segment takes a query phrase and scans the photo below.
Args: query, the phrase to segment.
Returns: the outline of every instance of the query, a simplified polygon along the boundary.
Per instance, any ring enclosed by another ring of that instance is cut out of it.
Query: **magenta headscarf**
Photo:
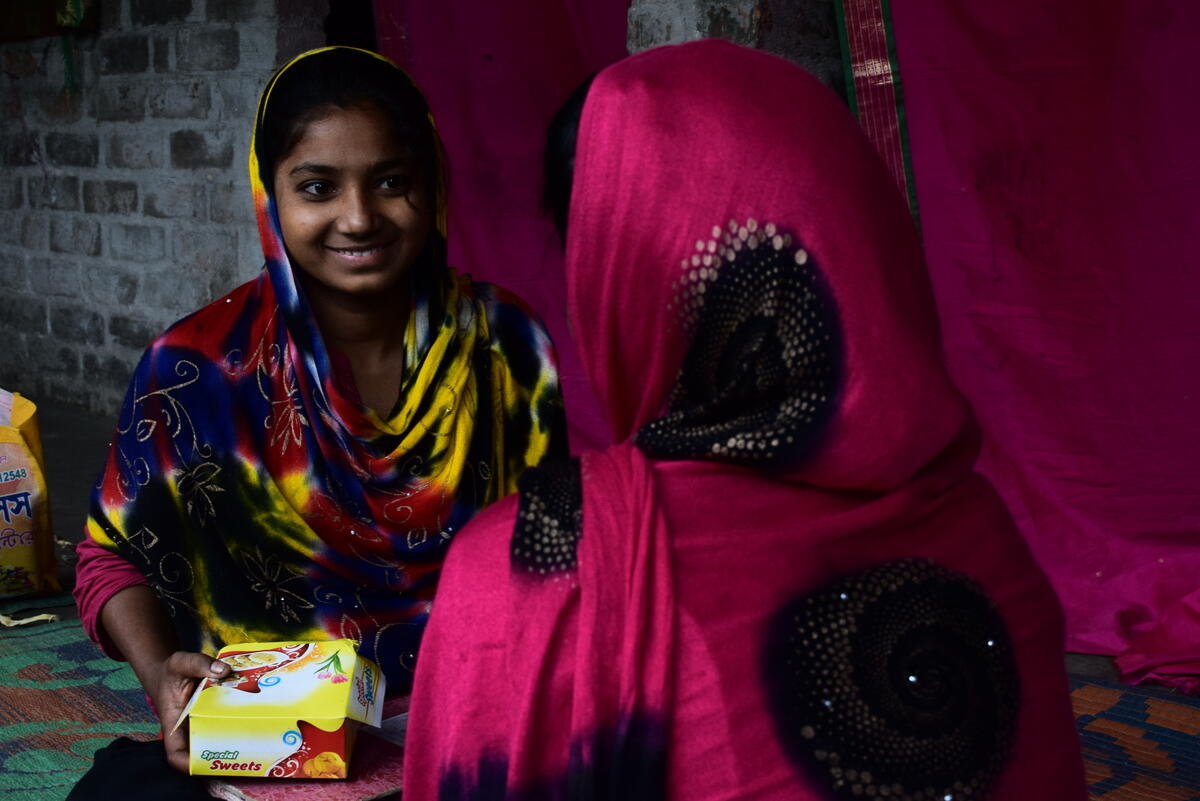
[[[972,471],[978,442],[970,411],[945,374],[930,290],[913,224],[887,173],[843,105],[811,76],[781,59],[715,40],[644,52],[601,72],[592,86],[581,118],[567,247],[569,305],[585,368],[611,421],[617,445],[572,464],[529,471],[518,496],[481,514],[452,547],[419,662],[406,757],[405,799],[553,798],[808,799],[1084,799],[1086,794],[1064,673],[1061,611],[1055,597],[990,485]]]

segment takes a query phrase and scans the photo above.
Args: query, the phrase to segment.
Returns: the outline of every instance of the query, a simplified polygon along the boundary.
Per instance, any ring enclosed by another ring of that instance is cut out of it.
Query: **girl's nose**
[[[345,234],[362,234],[370,231],[375,227],[376,216],[370,193],[359,189],[351,189],[344,192],[342,196],[342,205],[338,220],[338,232]]]

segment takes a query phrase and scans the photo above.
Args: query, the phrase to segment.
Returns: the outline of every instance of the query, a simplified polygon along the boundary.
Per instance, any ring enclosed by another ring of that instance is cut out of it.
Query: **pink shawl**
[[[800,799],[899,798],[1084,799],[1085,789],[1064,674],[1062,618],[1057,600],[990,485],[973,471],[978,439],[969,409],[946,377],[928,282],[914,228],[882,165],[844,107],[814,79],[787,62],[722,42],[708,41],[648,51],[603,71],[593,85],[581,120],[567,249],[568,301],[585,368],[621,444],[571,463],[527,472],[518,495],[485,511],[451,548],[418,665],[406,756],[405,799],[560,798]]]

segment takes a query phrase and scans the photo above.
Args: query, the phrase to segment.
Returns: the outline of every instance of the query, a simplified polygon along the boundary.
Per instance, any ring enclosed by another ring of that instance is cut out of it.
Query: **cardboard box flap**
[[[378,728],[382,725],[383,705],[386,687],[386,679],[380,668],[371,661],[359,658],[356,665],[351,683],[352,690],[349,696],[346,709],[346,717],[367,725]]]

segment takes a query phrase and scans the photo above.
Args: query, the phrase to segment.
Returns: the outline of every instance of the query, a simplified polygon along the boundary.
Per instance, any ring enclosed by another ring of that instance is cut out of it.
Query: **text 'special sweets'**
[[[283,778],[346,779],[358,724],[380,726],[385,680],[378,666],[357,654],[353,640],[322,642],[248,643],[224,647],[217,656],[234,670],[226,680],[202,682],[182,716],[189,719],[190,774],[199,775]]]

